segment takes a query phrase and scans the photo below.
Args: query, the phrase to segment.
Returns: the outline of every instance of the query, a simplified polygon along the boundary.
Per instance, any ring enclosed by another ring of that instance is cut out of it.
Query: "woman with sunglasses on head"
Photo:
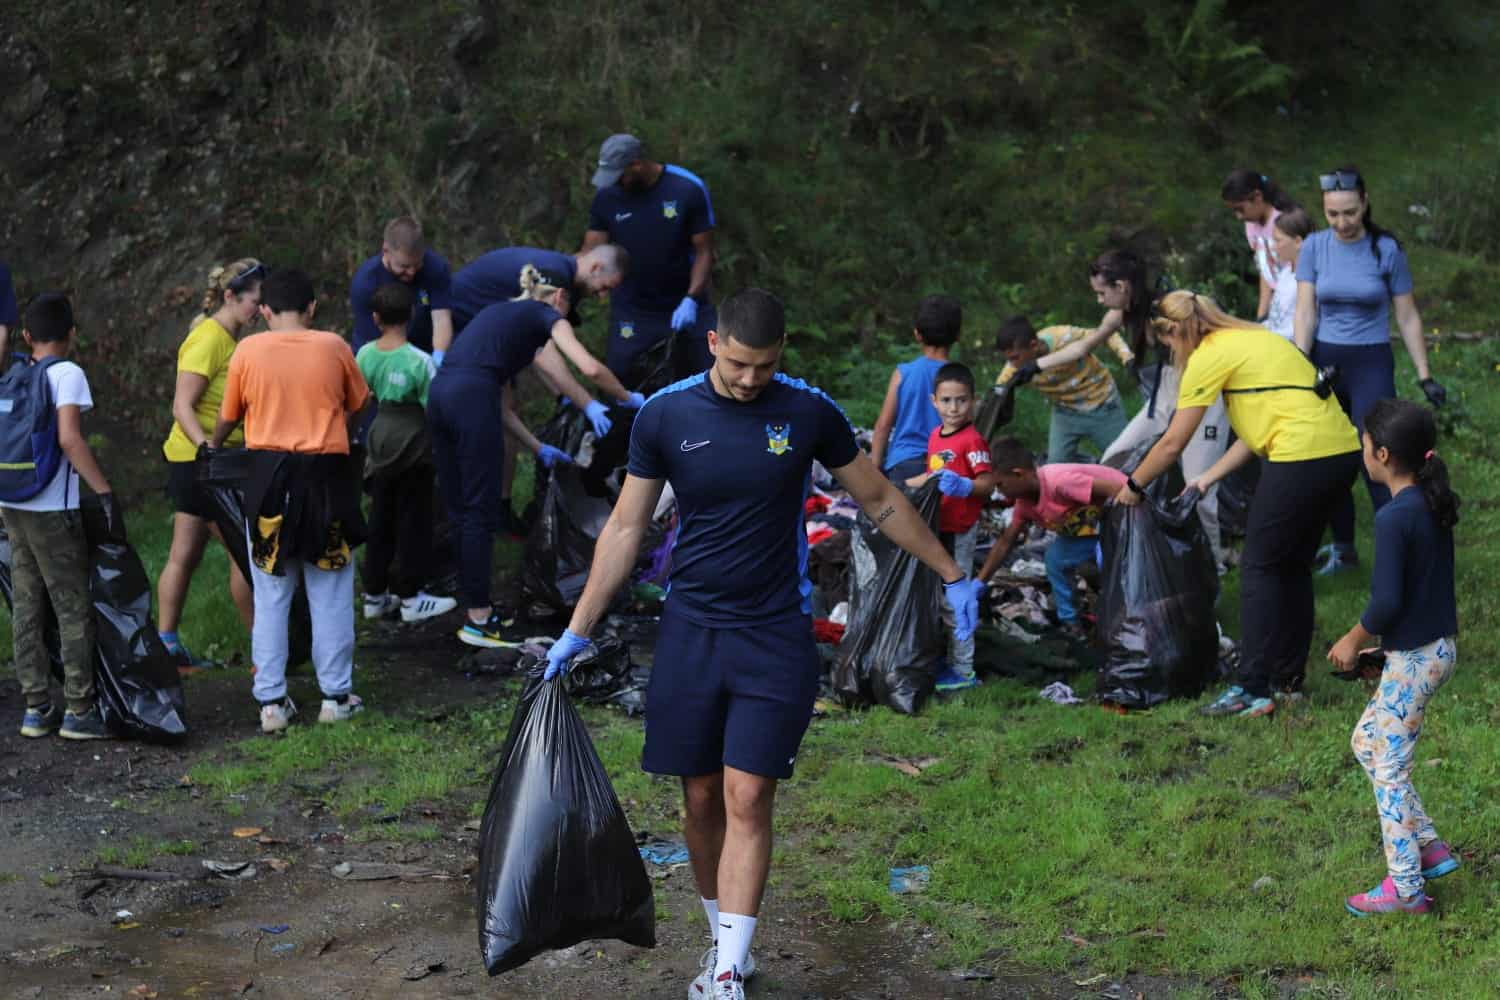
[[[1413,298],[1413,282],[1405,253],[1395,236],[1374,223],[1364,180],[1353,165],[1320,176],[1324,214],[1330,228],[1310,235],[1304,242],[1297,263],[1298,292],[1293,339],[1318,367],[1337,366],[1335,393],[1356,427],[1362,429],[1365,416],[1378,400],[1397,396],[1389,328],[1392,309],[1424,394],[1434,407],[1445,403],[1447,390],[1430,375],[1421,319]],[[1337,501],[1330,518],[1334,544],[1325,550],[1320,575],[1358,565],[1354,542],[1355,514],[1351,495]],[[1377,511],[1390,499],[1389,489],[1365,476],[1373,508]]]
[[[218,418],[230,361],[239,338],[250,331],[258,315],[264,266],[252,257],[211,269],[201,306],[202,310],[179,349],[172,412],[174,421],[162,450],[169,466],[167,493],[174,509],[172,538],[167,562],[158,579],[159,632],[164,644],[182,666],[199,667],[214,665],[193,656],[179,637],[178,628],[191,579],[202,558],[209,535],[219,536],[211,522],[209,505],[196,481],[195,462],[199,448],[209,441]],[[229,586],[236,608],[248,632],[254,617],[250,586],[231,559]],[[225,444],[243,447],[243,432],[237,429]]]
[[[1360,463],[1360,440],[1348,418],[1321,384],[1313,366],[1289,341],[1262,327],[1226,314],[1213,300],[1181,289],[1167,294],[1157,306],[1158,320],[1153,326],[1159,340],[1169,348],[1181,378],[1177,409],[1164,435],[1131,473],[1115,500],[1130,506],[1140,502],[1144,488],[1174,464],[1195,435],[1210,405],[1221,396],[1238,440],[1207,472],[1188,481],[1188,489],[1206,490],[1253,457],[1261,458],[1261,477],[1251,500],[1245,543],[1240,562],[1241,659],[1235,684],[1202,711],[1211,715],[1264,716],[1274,712],[1273,690],[1300,690],[1313,633],[1314,607],[1311,566],[1322,528],[1320,513],[1349,491]]]

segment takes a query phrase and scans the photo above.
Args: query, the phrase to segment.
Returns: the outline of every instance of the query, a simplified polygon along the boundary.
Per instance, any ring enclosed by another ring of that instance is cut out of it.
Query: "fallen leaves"
[[[257,837],[263,833],[263,828],[259,827],[237,827],[232,830],[232,835],[238,839],[245,839]]]
[[[906,758],[883,754],[873,754],[872,759],[876,762],[891,767],[911,777],[920,777],[923,772],[941,761],[941,758],[928,756],[913,758]]]

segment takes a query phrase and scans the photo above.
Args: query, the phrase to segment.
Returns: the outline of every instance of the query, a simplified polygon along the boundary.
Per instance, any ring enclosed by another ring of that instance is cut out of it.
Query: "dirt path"
[[[659,947],[649,950],[600,941],[539,957],[520,969],[491,981],[479,963],[473,882],[478,840],[464,802],[423,812],[441,836],[421,844],[367,839],[374,822],[353,830],[316,805],[317,774],[289,794],[230,819],[212,795],[183,782],[195,760],[233,741],[259,738],[243,673],[196,676],[188,686],[194,737],[181,747],[21,739],[9,722],[22,703],[14,680],[0,683],[0,997],[488,997],[506,998],[611,996],[681,998],[705,943],[701,911],[686,867],[656,872]],[[751,997],[836,998],[1062,997],[1080,994],[1069,978],[1023,974],[968,981],[932,966],[933,941],[920,930],[882,924],[838,925],[820,918],[805,904],[776,896],[773,887],[755,943],[761,972],[752,983]],[[456,673],[445,627],[363,636],[360,662],[376,675],[400,661],[400,690],[423,694],[403,712],[470,703],[496,694],[494,680]],[[415,865],[439,874],[410,881],[344,881],[333,876],[332,867],[346,861]],[[116,864],[182,873],[177,881],[138,881],[102,876],[93,869],[101,855]],[[246,881],[201,878],[203,859],[255,863],[256,876]],[[233,835],[239,823],[263,827],[268,843]],[[165,847],[182,843],[181,858]]]

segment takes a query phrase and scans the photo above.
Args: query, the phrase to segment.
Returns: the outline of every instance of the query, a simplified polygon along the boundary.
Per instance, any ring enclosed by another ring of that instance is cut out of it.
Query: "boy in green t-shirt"
[[[363,612],[366,619],[379,618],[399,610],[403,622],[416,622],[448,612],[457,606],[455,598],[431,596],[419,588],[428,575],[432,538],[434,472],[425,414],[429,386],[437,370],[432,357],[407,342],[406,330],[413,306],[413,294],[407,285],[397,282],[380,286],[371,297],[372,314],[381,336],[360,348],[355,362],[378,401],[378,411],[367,436],[365,478],[372,501],[364,576]],[[399,569],[399,575],[391,573],[393,561]]]

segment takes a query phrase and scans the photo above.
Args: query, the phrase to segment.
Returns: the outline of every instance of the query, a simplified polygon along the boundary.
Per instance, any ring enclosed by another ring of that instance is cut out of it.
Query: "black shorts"
[[[812,717],[822,667],[808,616],[796,615],[768,624],[739,628],[709,628],[694,623],[673,612],[670,601],[662,616],[648,691],[642,768],[648,772],[688,777],[717,773],[726,765],[766,778],[790,778],[798,748]]]
[[[182,462],[168,461],[168,477],[165,490],[175,512],[206,519],[212,518],[212,514],[201,488],[198,484],[196,474],[196,463],[192,461]]]

